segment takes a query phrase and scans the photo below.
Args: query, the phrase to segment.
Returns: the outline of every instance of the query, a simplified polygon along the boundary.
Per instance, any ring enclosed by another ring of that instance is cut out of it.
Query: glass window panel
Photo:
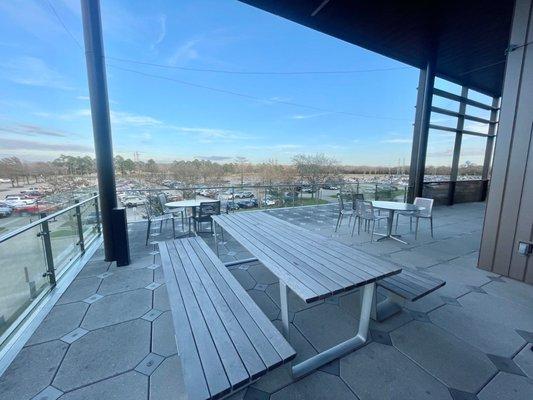
[[[455,134],[450,132],[444,132],[436,130],[429,130],[425,175],[425,181],[436,181],[449,180],[455,140]]]
[[[464,179],[472,180],[481,179],[482,170],[487,140],[487,138],[469,135],[463,135],[459,160],[458,180],[466,180]]]

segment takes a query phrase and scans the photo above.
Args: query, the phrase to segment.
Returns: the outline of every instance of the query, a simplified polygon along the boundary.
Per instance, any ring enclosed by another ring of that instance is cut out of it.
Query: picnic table
[[[280,293],[280,302],[284,336],[289,339],[289,321],[288,288],[306,303],[310,303],[362,287],[363,296],[358,330],[355,336],[292,367],[292,374],[296,378],[306,375],[322,366],[363,346],[367,342],[369,324],[375,293],[376,282],[401,272],[402,268],[326,237],[316,234],[263,212],[244,212],[235,214],[214,216],[215,228],[215,242],[217,237],[216,225],[220,226],[231,235],[279,279]]]

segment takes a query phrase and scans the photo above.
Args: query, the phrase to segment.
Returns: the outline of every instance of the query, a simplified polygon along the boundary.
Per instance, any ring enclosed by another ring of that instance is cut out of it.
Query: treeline
[[[311,155],[299,154],[293,157],[291,164],[280,164],[273,160],[261,163],[252,163],[244,157],[238,157],[232,163],[220,163],[207,160],[177,161],[170,163],[158,163],[152,159],[145,161],[136,161],[117,155],[114,160],[116,174],[125,177],[129,176],[146,179],[158,183],[165,179],[172,179],[187,185],[204,184],[221,184],[230,179],[240,178],[241,182],[252,180],[263,184],[305,182],[316,185],[328,182],[341,181],[345,174],[408,174],[409,167],[363,166],[354,166],[340,165],[337,160],[322,154]],[[19,185],[20,181],[28,183],[32,180],[36,181],[53,176],[84,176],[96,173],[95,160],[89,156],[76,156],[62,155],[53,161],[45,162],[25,162],[16,157],[7,157],[0,159],[0,178],[11,180],[13,186]],[[482,166],[467,161],[459,167],[459,175],[482,175]],[[450,166],[426,166],[426,175],[450,175]]]

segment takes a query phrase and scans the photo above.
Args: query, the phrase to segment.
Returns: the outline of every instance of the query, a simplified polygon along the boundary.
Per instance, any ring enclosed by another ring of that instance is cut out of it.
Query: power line
[[[106,63],[107,66],[112,68],[148,77],[161,80],[169,81],[192,87],[199,88],[216,92],[235,96],[264,103],[274,103],[309,109],[314,111],[318,111],[327,113],[353,116],[362,118],[403,121],[410,121],[410,119],[360,114],[346,111],[337,111],[314,106],[275,99],[266,99],[252,95],[242,93],[195,83],[173,78],[159,75],[152,74],[136,70],[120,67],[112,64]]]
[[[78,47],[82,50],[83,50],[83,48],[81,44],[71,31],[68,28],[62,19],[53,5],[50,1],[51,0],[46,0],[51,10],[60,24],[67,33],[74,41]]]
[[[409,67],[405,66],[399,67],[377,68],[371,69],[347,70],[326,70],[318,71],[320,70],[298,71],[246,71],[230,70],[206,68],[200,68],[188,67],[146,62],[129,59],[107,56],[106,59],[111,60],[141,65],[150,66],[161,68],[183,70],[183,71],[202,72],[239,75],[304,75],[321,74],[325,75],[332,74],[348,74],[374,72],[379,72],[408,69]]]

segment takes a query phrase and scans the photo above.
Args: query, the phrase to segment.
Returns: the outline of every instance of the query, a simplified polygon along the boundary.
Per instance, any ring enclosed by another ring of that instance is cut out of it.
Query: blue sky
[[[114,147],[115,153],[131,159],[137,150],[141,159],[153,158],[162,162],[199,157],[229,162],[237,156],[245,156],[255,163],[273,159],[287,164],[295,154],[323,152],[346,164],[397,165],[400,158],[409,162],[418,70],[233,0],[197,0],[136,2],[102,0],[102,10]],[[66,32],[46,0],[0,2],[0,156],[15,155],[28,160],[50,160],[62,153],[77,155],[93,154],[93,144],[84,56],[76,41],[82,43],[81,13],[78,0],[53,0],[55,10],[74,38]],[[382,69],[380,71],[345,74],[256,75],[201,72],[128,63],[117,58],[177,67],[239,71],[325,71]],[[439,164],[439,157],[448,159],[449,137],[437,138],[433,154]],[[243,97],[208,89],[206,87],[247,95]],[[309,108],[290,105],[286,102],[309,106]]]

